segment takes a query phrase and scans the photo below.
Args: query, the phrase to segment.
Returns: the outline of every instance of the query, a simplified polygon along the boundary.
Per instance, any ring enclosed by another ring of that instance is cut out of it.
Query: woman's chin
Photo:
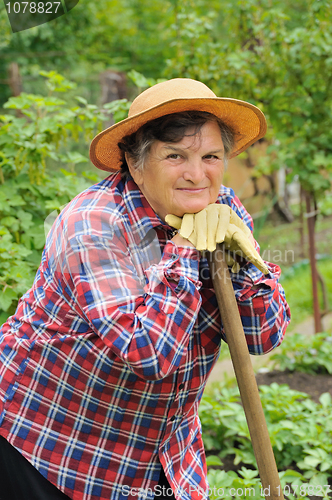
[[[180,209],[176,215],[177,215],[180,217],[187,213],[197,213],[206,208],[209,203],[205,202],[207,203],[192,203],[185,206]],[[181,212],[181,216],[180,214]]]

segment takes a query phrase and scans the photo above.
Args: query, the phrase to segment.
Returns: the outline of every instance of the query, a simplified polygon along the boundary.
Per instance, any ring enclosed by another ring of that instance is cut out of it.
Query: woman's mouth
[[[204,188],[178,188],[178,190],[184,192],[193,194],[197,194],[203,192],[203,191],[208,188],[202,187]]]

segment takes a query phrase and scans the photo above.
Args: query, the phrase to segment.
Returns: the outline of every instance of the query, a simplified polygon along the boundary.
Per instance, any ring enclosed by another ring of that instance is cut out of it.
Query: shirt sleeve
[[[167,376],[177,369],[186,356],[190,334],[196,321],[201,302],[199,290],[201,285],[198,278],[199,252],[195,249],[178,247],[171,242],[167,242],[160,260],[146,269],[144,283],[137,273],[125,230],[121,225],[113,228],[113,237],[104,238],[100,232],[71,231],[64,244],[63,251],[57,254],[56,260],[53,264],[58,288],[76,313],[85,319],[91,330],[100,337],[105,347],[124,362],[139,376],[145,379],[157,380]]]
[[[269,269],[269,275],[263,275],[253,264],[249,263],[240,269],[238,273],[230,272],[236,299],[237,300],[246,338],[250,353],[256,355],[268,353],[280,344],[284,337],[287,326],[290,321],[290,310],[286,300],[284,291],[279,282],[280,273],[281,273],[279,266],[270,263],[266,263]]]

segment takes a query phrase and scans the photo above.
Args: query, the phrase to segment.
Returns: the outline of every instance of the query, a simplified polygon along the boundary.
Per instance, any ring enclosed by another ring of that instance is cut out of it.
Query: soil
[[[307,393],[315,402],[319,403],[319,398],[322,393],[328,392],[332,395],[332,376],[330,375],[317,374],[313,375],[305,373],[286,371],[282,372],[277,370],[264,373],[258,373],[256,376],[257,385],[269,385],[275,382],[279,384],[287,384],[291,389]]]

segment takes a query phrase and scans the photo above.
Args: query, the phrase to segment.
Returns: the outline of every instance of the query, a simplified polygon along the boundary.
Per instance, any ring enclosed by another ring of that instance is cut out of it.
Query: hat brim
[[[229,158],[235,157],[265,135],[267,128],[265,117],[261,110],[248,102],[230,98],[213,97],[209,98],[190,98],[172,99],[127,118],[115,124],[98,134],[92,141],[90,147],[90,159],[97,168],[107,171],[116,171],[120,169],[122,161],[122,154],[117,144],[126,136],[134,133],[147,122],[166,115],[186,111],[203,111],[211,113],[219,118],[235,132],[235,144]]]

